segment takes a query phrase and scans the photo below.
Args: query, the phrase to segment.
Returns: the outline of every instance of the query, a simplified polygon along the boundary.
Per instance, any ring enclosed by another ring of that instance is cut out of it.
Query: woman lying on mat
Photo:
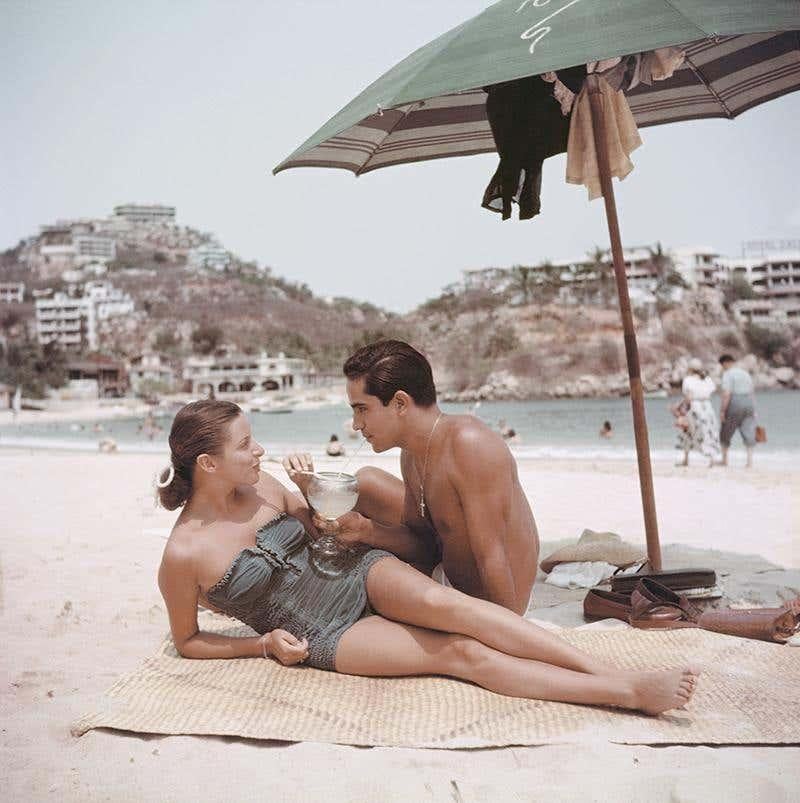
[[[248,420],[234,403],[210,400],[191,403],[179,410],[170,432],[171,464],[158,478],[160,502],[170,511],[183,506],[165,549],[158,579],[168,610],[173,639],[181,656],[192,658],[274,657],[286,666],[306,662],[321,669],[368,676],[443,675],[468,680],[500,694],[535,699],[621,706],[654,714],[685,705],[691,698],[699,672],[693,667],[636,673],[605,664],[507,609],[445,587],[385,551],[359,546],[334,558],[322,557],[308,545],[317,535],[307,503],[259,469],[264,450],[253,438]],[[241,620],[262,635],[237,638],[199,631],[197,617],[198,603]]]

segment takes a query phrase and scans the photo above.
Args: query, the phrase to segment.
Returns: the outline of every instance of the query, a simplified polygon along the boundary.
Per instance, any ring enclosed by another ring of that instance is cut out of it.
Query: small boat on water
[[[266,414],[285,414],[292,413],[294,410],[290,407],[251,407],[251,411],[254,412]]]

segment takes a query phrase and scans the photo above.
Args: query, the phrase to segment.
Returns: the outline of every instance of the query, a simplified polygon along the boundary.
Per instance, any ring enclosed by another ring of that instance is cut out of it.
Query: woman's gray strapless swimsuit
[[[308,546],[311,540],[300,521],[292,516],[281,514],[256,532],[256,546],[243,549],[223,577],[206,593],[207,598],[217,609],[245,623],[261,634],[280,628],[299,638],[307,637],[309,646],[309,664],[319,669],[334,670],[337,645],[344,632],[363,616],[367,606],[366,577],[373,564],[392,554],[383,550],[358,547],[340,557],[329,559],[339,571],[332,577],[319,571],[312,562],[313,555]]]

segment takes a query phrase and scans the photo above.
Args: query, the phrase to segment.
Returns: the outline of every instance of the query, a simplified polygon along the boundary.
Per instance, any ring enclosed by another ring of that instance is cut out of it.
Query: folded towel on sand
[[[562,588],[592,588],[604,580],[612,576],[618,567],[602,561],[586,561],[584,562],[569,562],[557,564],[547,576],[545,582]]]

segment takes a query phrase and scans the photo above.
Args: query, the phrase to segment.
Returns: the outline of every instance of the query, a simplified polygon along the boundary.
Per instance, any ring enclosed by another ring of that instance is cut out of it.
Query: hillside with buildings
[[[599,249],[583,258],[534,265],[464,271],[462,279],[405,317],[348,298],[318,298],[309,287],[274,275],[271,268],[243,260],[223,246],[215,236],[177,223],[174,206],[125,204],[103,219],[58,220],[0,254],[0,383],[25,385],[28,394],[41,395],[47,385],[67,385],[62,394],[159,396],[170,392],[251,394],[321,385],[338,379],[342,360],[353,347],[381,336],[401,336],[421,345],[430,355],[443,388],[452,398],[613,395],[627,392],[627,380],[613,274],[608,254]],[[720,350],[747,354],[760,386],[793,385],[800,355],[800,241],[746,243],[740,257],[726,257],[709,248],[664,249],[659,245],[625,251],[626,269],[648,391],[665,391],[680,383],[689,356],[699,356],[712,364]]]
[[[409,316],[408,323],[437,366],[448,398],[459,399],[595,396],[621,395],[628,392],[625,354],[610,255],[599,249],[583,258],[525,266],[464,271],[462,280],[448,287]],[[743,247],[744,257],[727,258],[709,248],[663,249],[661,245],[626,250],[624,255],[646,392],[661,393],[679,388],[691,356],[701,357],[713,373],[717,370],[716,359],[722,351],[744,356],[758,387],[797,387],[800,376],[800,241],[748,243]]]
[[[73,388],[95,383],[102,395],[119,395],[129,390],[151,396],[180,390],[193,393],[261,391],[323,383],[338,372],[342,359],[359,338],[396,330],[396,317],[370,304],[343,298],[319,298],[307,286],[273,275],[270,268],[243,260],[222,246],[214,236],[176,223],[176,210],[170,206],[129,204],[116,207],[108,218],[67,220],[41,226],[38,234],[25,239],[0,256],[0,345],[4,346],[5,382],[15,381],[9,361],[22,344],[48,350],[47,360],[57,355]]]

